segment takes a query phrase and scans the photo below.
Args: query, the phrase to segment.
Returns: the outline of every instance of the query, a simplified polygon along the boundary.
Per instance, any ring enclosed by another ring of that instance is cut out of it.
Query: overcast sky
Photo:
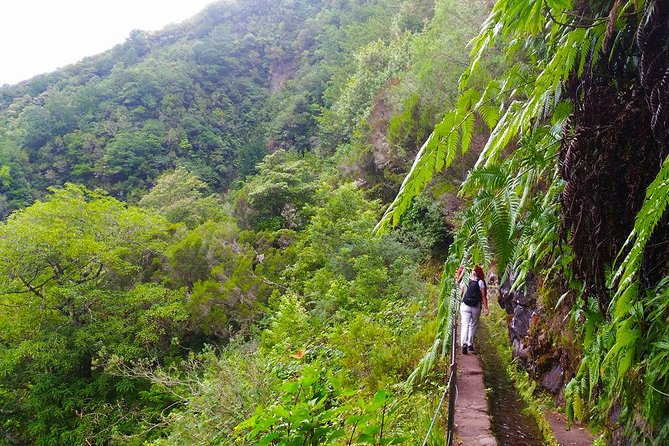
[[[87,56],[95,55],[125,41],[132,29],[150,31],[158,30],[171,23],[178,23],[193,16],[215,0],[0,0],[0,85],[7,83],[12,84],[78,61]]]

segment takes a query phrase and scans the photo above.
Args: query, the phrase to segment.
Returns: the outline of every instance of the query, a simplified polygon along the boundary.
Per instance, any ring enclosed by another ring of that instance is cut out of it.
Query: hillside
[[[362,410],[370,415],[355,439],[362,442],[376,426],[379,408],[410,400],[399,416],[381,423],[385,437],[412,443],[419,440],[437,388],[393,390],[410,375],[434,335],[435,275],[448,245],[456,179],[442,179],[438,194],[451,197],[449,208],[428,194],[415,204],[402,229],[388,236],[369,237],[382,212],[379,198],[389,200],[417,149],[456,93],[455,81],[466,61],[463,49],[486,15],[486,3],[407,1],[290,1],[217,3],[187,22],[155,33],[133,32],[125,43],[64,69],[0,89],[0,144],[2,224],[0,228],[0,304],[13,310],[0,316],[0,410],[7,415],[0,423],[1,444],[256,444],[268,420],[256,423],[253,413],[270,415],[276,404],[292,404],[301,412],[317,398],[338,409],[313,408],[325,427]],[[303,430],[287,430],[286,439],[313,436],[313,445],[342,434],[342,430],[317,428],[306,422]],[[425,94],[446,77],[451,81],[437,94]],[[290,390],[296,381],[305,391]]]
[[[484,266],[495,316],[485,323],[486,347],[505,363],[484,363],[486,376],[497,374],[512,395],[523,394],[538,426],[549,425],[538,408],[543,403],[590,428],[598,444],[664,444],[669,438],[666,220],[669,137],[666,100],[669,96],[669,7],[655,1],[398,0],[243,0],[215,3],[190,20],[154,33],[134,31],[123,44],[60,70],[0,89],[0,394],[0,445],[265,445],[444,444],[447,426],[438,406],[449,375],[450,337],[459,314],[458,270]]]
[[[392,21],[395,13],[385,2],[353,3],[337,8],[325,1],[281,2],[268,1],[246,2],[214,4],[188,22],[153,34],[135,30],[126,41],[106,52],[60,70],[0,90],[0,117],[6,157],[12,163],[12,184],[4,186],[9,211],[30,202],[28,196],[41,196],[48,186],[74,182],[104,188],[119,197],[136,200],[147,191],[159,174],[180,164],[200,176],[212,191],[226,191],[235,179],[248,175],[269,149],[292,148],[302,152],[313,148],[317,117],[325,103],[325,89],[337,89],[335,76],[346,76],[351,71],[352,49],[392,35],[389,29],[378,24]],[[411,18],[419,26],[430,18],[425,15]]]

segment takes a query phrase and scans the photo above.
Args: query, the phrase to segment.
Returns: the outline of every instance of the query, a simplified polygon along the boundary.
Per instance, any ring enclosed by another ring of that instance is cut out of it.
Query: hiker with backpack
[[[474,349],[473,343],[477,324],[482,308],[486,316],[488,313],[488,305],[487,300],[486,285],[483,279],[484,275],[482,268],[477,265],[472,271],[468,281],[462,281],[461,286],[461,292],[462,300],[460,308],[461,320],[460,334],[461,340],[462,353],[467,354]]]

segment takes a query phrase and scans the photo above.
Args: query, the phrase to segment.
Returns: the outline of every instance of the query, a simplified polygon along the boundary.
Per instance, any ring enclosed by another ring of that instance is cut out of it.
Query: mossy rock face
[[[510,290],[515,279],[515,275],[512,271],[506,280],[499,285],[498,302],[501,307],[504,308],[507,314],[514,314],[515,308],[519,306],[524,307],[536,307],[536,286],[534,277],[530,274],[526,281],[527,285],[521,289],[512,291]]]
[[[507,280],[501,283],[499,287],[498,300],[499,305],[507,312],[508,318],[508,325],[510,341],[513,347],[513,356],[519,358],[527,367],[529,358],[531,346],[531,341],[528,337],[536,315],[537,302],[534,296],[536,287],[532,278],[527,281],[528,285],[522,289],[511,291],[511,285],[515,278],[512,272]]]
[[[555,329],[563,325],[555,323],[554,318],[560,316],[553,314],[550,308],[545,308],[542,304],[545,299],[540,295],[544,291],[538,283],[535,276],[530,276],[526,287],[520,290],[511,291],[511,284],[514,278],[512,274],[509,280],[500,284],[498,299],[500,305],[509,314],[507,319],[510,340],[514,357],[518,359],[522,365],[541,388],[560,398],[570,369],[570,358],[569,349],[560,344],[561,334]]]
[[[511,327],[510,328],[515,338],[524,338],[529,334],[530,330],[530,324],[534,314],[534,308],[530,307],[525,307],[520,305],[516,305],[513,314],[514,314]]]
[[[562,388],[564,384],[564,371],[560,365],[558,364],[551,369],[547,374],[545,374],[541,382],[542,387],[553,394],[559,393]]]

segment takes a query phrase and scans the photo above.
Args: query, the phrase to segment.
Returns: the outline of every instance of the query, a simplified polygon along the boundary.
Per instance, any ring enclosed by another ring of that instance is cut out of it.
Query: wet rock
[[[513,301],[517,305],[528,306],[533,304],[534,298],[533,296],[534,294],[533,290],[529,287],[522,290],[518,290],[514,291]]]
[[[544,298],[540,298],[538,288],[542,282],[532,275],[528,275],[525,286],[521,289],[512,291],[511,287],[515,276],[511,274],[509,278],[499,283],[498,303],[507,312],[508,332],[514,358],[518,359],[521,366],[526,370],[537,385],[553,395],[557,401],[564,401],[564,387],[566,383],[574,373],[574,363],[569,346],[562,348],[556,340],[560,338],[563,327],[562,315],[553,314],[549,308],[543,308],[543,302],[553,297],[550,293],[557,291],[543,288]]]
[[[530,343],[528,340],[532,319],[535,313],[536,301],[534,297],[535,289],[533,277],[528,277],[527,282],[527,286],[520,290],[511,290],[511,286],[515,279],[515,275],[512,271],[508,278],[499,284],[498,301],[501,307],[510,315],[509,328],[509,337],[513,347],[513,353],[514,357],[520,358],[526,365],[531,356]]]
[[[538,384],[549,392],[558,397],[563,393],[566,376],[565,370],[569,369],[569,363],[561,350],[557,349],[549,332],[549,328],[546,324],[546,315],[544,309],[537,303],[537,284],[535,278],[530,274],[527,278],[525,286],[521,289],[511,291],[511,285],[515,278],[513,272],[508,279],[500,283],[498,298],[499,303],[506,311],[509,316],[509,338],[512,345],[513,356],[517,358],[530,375]]]
[[[525,346],[521,340],[517,338],[512,340],[512,352],[513,356],[520,359],[524,364],[529,358],[529,348]]]
[[[534,296],[536,291],[533,278],[531,274],[528,276],[526,281],[527,285],[522,289],[511,291],[511,286],[515,279],[515,273],[511,272],[506,280],[499,285],[498,301],[500,306],[509,314],[513,314],[515,308],[518,304],[525,307],[534,306],[535,302]]]
[[[625,434],[625,427],[620,425],[619,421],[622,410],[622,406],[620,402],[616,402],[607,415],[607,425],[611,426],[610,439],[607,445],[614,446],[632,446],[633,444],[629,438]]]
[[[529,332],[530,322],[534,313],[533,309],[517,305],[514,309],[513,313],[513,317],[510,329],[511,329],[513,339],[514,338],[522,338],[528,335]]]
[[[508,314],[513,314],[513,297],[510,291],[511,283],[509,279],[508,279],[499,286],[498,301],[500,307],[504,309]]]
[[[564,372],[561,366],[559,364],[554,367],[544,376],[542,381],[542,385],[545,389],[554,394],[559,393],[562,388],[564,381]]]

